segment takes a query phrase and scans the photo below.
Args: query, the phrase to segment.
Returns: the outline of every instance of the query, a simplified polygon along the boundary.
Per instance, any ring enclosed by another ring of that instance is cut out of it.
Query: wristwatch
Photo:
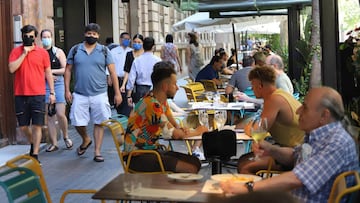
[[[253,192],[254,182],[252,181],[248,181],[250,182],[246,182],[245,185],[248,190],[248,192]]]
[[[55,92],[50,92],[50,95],[54,95],[55,97]]]

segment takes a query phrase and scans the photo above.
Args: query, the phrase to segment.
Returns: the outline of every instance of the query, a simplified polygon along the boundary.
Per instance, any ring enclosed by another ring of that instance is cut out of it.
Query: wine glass
[[[234,101],[237,102],[239,101],[239,94],[241,93],[236,87],[233,92]]]
[[[209,91],[205,93],[205,96],[210,103],[213,99],[214,95],[214,93],[210,91]]]
[[[209,120],[208,115],[206,110],[198,110],[198,117],[200,125],[203,125],[207,127],[208,129],[209,127]]]
[[[214,119],[217,129],[220,130],[223,128],[226,122],[227,118],[227,114],[226,110],[216,110],[214,113]]]
[[[268,131],[267,118],[263,118],[259,117],[259,118],[255,120],[252,124],[251,129],[251,136],[256,143],[258,143],[263,140],[265,139],[265,138],[268,134],[267,129]],[[260,160],[259,155],[260,154],[255,154],[254,160]]]

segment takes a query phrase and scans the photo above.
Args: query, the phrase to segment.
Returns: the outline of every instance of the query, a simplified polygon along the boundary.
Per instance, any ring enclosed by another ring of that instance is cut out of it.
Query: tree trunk
[[[321,86],[322,82],[321,73],[321,55],[320,34],[320,21],[319,0],[313,0],[312,3],[312,19],[313,23],[311,37],[312,51],[311,51],[313,55],[311,61],[312,69],[310,83],[310,88],[315,87]]]

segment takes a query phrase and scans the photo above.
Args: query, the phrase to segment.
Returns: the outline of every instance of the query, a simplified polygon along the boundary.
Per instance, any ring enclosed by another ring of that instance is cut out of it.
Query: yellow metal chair
[[[356,199],[356,195],[359,196],[360,186],[360,179],[359,172],[357,171],[346,171],[337,176],[337,177],[334,182],[329,196],[328,203],[340,203],[342,198],[346,195],[350,198],[348,202],[358,202]],[[355,184],[351,186],[348,186],[346,182],[346,177],[350,177],[353,176],[355,180]]]
[[[257,175],[263,178],[264,179],[270,178],[283,172],[284,171],[277,171],[271,170],[272,166],[274,163],[274,159],[272,158],[270,158],[268,162],[268,168],[265,170],[260,170],[256,172],[256,176]]]
[[[119,140],[123,140],[123,138],[125,134],[125,132],[121,124],[121,123],[116,120],[112,119],[110,119],[101,123],[101,126],[106,127],[109,129],[113,138],[114,143],[124,171],[126,173],[144,173],[159,174],[168,173],[165,169],[160,155],[157,151],[153,150],[134,150],[129,153],[127,153],[123,152],[121,148],[122,142],[119,142]],[[157,157],[161,171],[152,172],[148,172],[136,171],[129,168],[131,162],[131,158],[135,155],[140,153],[144,153],[153,154]],[[127,158],[125,161],[125,156],[127,156]]]
[[[62,195],[60,201],[60,203],[64,203],[67,196],[67,195],[72,194],[80,194],[78,193],[85,194],[94,194],[98,191],[96,190],[80,190],[68,189],[70,190],[66,190]],[[99,200],[102,202],[100,203],[104,203],[107,201],[103,200]],[[117,200],[116,202],[118,203],[119,201]]]
[[[180,86],[185,90],[185,93],[189,102],[200,102],[206,99],[205,98],[204,94],[205,90],[202,84],[198,82],[194,82],[196,83],[190,83],[184,86]]]
[[[42,190],[45,195],[46,201],[47,203],[51,203],[52,202],[51,198],[41,167],[37,160],[30,156],[26,155],[20,155],[8,161],[7,161],[5,165],[10,168],[16,168],[21,167],[29,169],[39,177],[39,180],[41,187]],[[96,190],[86,190],[80,189],[82,190],[76,190],[72,189],[64,192],[60,201],[60,203],[64,203],[65,197],[70,193],[87,194],[96,192]],[[106,201],[102,201],[100,202],[104,202]]]
[[[39,178],[40,183],[43,191],[45,195],[47,202],[50,203],[52,202],[51,198],[42,170],[40,165],[37,160],[30,156],[26,155],[20,155],[8,161],[7,161],[5,165],[10,168],[22,167],[27,168],[33,171]]]
[[[212,80],[202,80],[201,83],[203,84],[206,91],[216,92],[217,91],[217,87],[215,82]]]

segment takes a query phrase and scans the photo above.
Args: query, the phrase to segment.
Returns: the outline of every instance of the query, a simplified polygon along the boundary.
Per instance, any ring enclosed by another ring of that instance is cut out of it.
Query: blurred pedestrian
[[[50,152],[58,150],[57,134],[58,130],[57,131],[56,121],[58,121],[59,126],[62,132],[65,145],[67,149],[71,149],[73,145],[71,140],[68,135],[68,120],[65,114],[66,106],[64,80],[63,76],[65,71],[66,61],[66,56],[63,50],[53,45],[53,35],[50,29],[45,29],[41,31],[40,35],[42,42],[43,48],[47,50],[51,64],[51,69],[54,81],[54,85],[56,101],[56,104],[50,105],[49,103],[50,89],[46,82],[46,96],[45,98],[47,114],[47,122],[50,138],[51,145],[46,149],[46,152]]]
[[[21,30],[23,45],[14,48],[11,52],[9,58],[9,72],[15,74],[14,81],[15,107],[18,124],[21,130],[27,137],[30,143],[30,151],[29,155],[38,160],[39,148],[42,135],[42,126],[44,125],[45,99],[45,92],[46,94],[44,79],[46,78],[50,90],[49,103],[51,104],[55,103],[55,95],[54,84],[51,69],[49,56],[45,49],[37,46],[34,42],[38,34],[36,27],[32,25],[24,25]],[[31,128],[29,127],[31,122]]]
[[[188,33],[189,44],[186,50],[186,62],[188,69],[189,76],[194,82],[197,75],[200,71],[204,64],[204,60],[201,51],[202,48],[198,41],[196,34],[191,32],[192,33]]]
[[[143,44],[143,36],[140,34],[136,34],[133,38],[133,51],[127,52],[126,57],[124,68],[124,79],[122,84],[120,88],[120,90],[122,93],[127,92],[126,89],[126,85],[127,83],[130,70],[131,70],[132,64],[135,58],[136,58],[144,53]],[[131,111],[132,103],[124,102],[127,106],[128,104],[128,111],[125,113],[123,113],[124,115],[129,116]],[[126,98],[125,102],[126,101],[130,98]]]
[[[182,66],[178,51],[177,47],[174,45],[173,40],[173,35],[169,34],[167,34],[166,37],[166,42],[161,48],[161,59],[164,61],[170,61],[174,66],[175,70],[181,74],[182,72]]]
[[[110,50],[111,53],[113,57],[115,65],[115,68],[117,75],[119,83],[118,87],[113,86],[113,85],[109,77],[108,78],[108,84],[111,85],[111,90],[113,90],[109,92],[114,92],[114,88],[119,88],[123,85],[124,81],[125,72],[124,70],[126,58],[127,53],[132,51],[133,50],[130,46],[131,42],[131,37],[129,33],[128,32],[124,32],[120,34],[120,46],[118,46]],[[126,102],[122,102],[121,104],[116,107],[117,112],[118,114],[129,115],[131,109],[129,107]],[[126,93],[125,91],[121,91],[122,101],[126,101]],[[110,98],[110,102],[112,100],[113,102],[113,98]]]

